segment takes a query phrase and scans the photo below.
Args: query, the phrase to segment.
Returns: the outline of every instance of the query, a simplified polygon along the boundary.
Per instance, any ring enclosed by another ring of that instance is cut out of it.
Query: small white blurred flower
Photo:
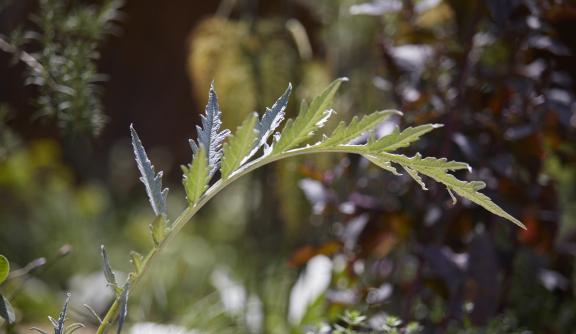
[[[137,323],[132,326],[129,333],[132,334],[199,334],[199,332],[189,330],[185,328],[173,325],[166,325],[147,322],[142,323]]]

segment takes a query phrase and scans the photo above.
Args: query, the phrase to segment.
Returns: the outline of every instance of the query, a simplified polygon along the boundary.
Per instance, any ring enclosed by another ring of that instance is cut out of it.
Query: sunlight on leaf
[[[133,126],[130,124],[130,128],[132,139],[132,144],[138,168],[141,174],[141,178],[140,179],[145,186],[148,197],[154,212],[158,216],[163,216],[167,219],[166,202],[168,192],[168,188],[162,189],[162,171],[155,173],[154,168],[150,161],[138,136]]]

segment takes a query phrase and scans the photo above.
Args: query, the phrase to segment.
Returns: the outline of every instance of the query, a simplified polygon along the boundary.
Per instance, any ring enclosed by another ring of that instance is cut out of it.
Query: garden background
[[[161,257],[143,283],[130,296],[127,333],[322,333],[341,326],[360,332],[384,323],[388,333],[574,333],[576,320],[576,2],[565,0],[338,0],[106,1],[2,0],[0,8],[0,253],[10,259],[12,274],[0,289],[16,310],[16,326],[0,326],[0,332],[23,333],[30,327],[49,328],[48,315],[57,316],[67,292],[72,293],[69,318],[85,323],[84,333],[94,333],[95,320],[81,304],[89,304],[99,314],[113,301],[102,271],[99,245],[104,244],[118,276],[130,269],[129,250],[144,251],[152,246],[147,227],[153,219],[130,147],[129,125],[133,122],[170,191],[169,212],[176,214],[186,205],[179,168],[190,161],[192,153],[186,139],[194,138],[212,79],[218,92],[225,127],[234,130],[251,111],[265,111],[291,82],[295,88],[287,114],[293,116],[301,99],[315,97],[334,77],[349,77],[337,96],[335,108],[342,120],[384,109],[400,109],[405,117],[393,120],[404,127],[428,123],[445,124],[408,151],[468,162],[473,168],[471,178],[487,182],[486,194],[528,227],[521,229],[464,200],[454,204],[444,188],[429,182],[425,192],[407,176],[399,177],[376,168],[357,156],[336,155],[299,158],[271,165],[228,188],[199,213]],[[386,134],[392,124],[387,123],[377,130]]]

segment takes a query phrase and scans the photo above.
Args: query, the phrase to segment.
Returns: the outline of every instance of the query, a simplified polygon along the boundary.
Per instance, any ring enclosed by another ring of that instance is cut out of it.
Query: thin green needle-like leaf
[[[182,167],[184,174],[183,184],[186,192],[188,201],[190,205],[194,205],[206,190],[209,180],[209,174],[207,162],[206,151],[202,144],[194,157],[192,163],[189,167]]]
[[[162,216],[167,220],[166,201],[168,192],[168,188],[162,189],[162,171],[155,173],[154,168],[150,161],[140,140],[133,126],[130,124],[130,128],[132,139],[132,143],[136,162],[141,175],[140,180],[144,185],[152,208],[156,216]]]
[[[222,178],[225,179],[243,163],[253,147],[258,135],[258,131],[254,128],[258,119],[258,115],[255,113],[251,113],[237,129],[234,135],[230,136],[227,143],[225,143],[223,148],[224,154],[222,160],[221,168]]]
[[[334,81],[317,97],[313,99],[309,106],[302,104],[299,112],[296,118],[287,122],[278,139],[272,148],[272,152],[276,154],[292,148],[298,145],[313,135],[316,130],[324,126],[329,117],[332,115],[333,111],[330,107],[336,92],[342,83],[348,79],[341,78]]]
[[[340,122],[333,132],[318,145],[320,147],[328,147],[338,145],[344,145],[349,143],[363,134],[372,130],[392,115],[402,115],[401,112],[394,110],[387,110],[385,111],[381,111],[366,115],[361,118],[355,116],[347,125],[344,121]]]
[[[371,152],[391,152],[401,148],[409,146],[412,143],[416,141],[422,136],[431,131],[442,126],[441,124],[426,124],[414,127],[409,127],[401,131],[396,127],[393,132],[376,140],[370,141],[367,145],[368,150]]]

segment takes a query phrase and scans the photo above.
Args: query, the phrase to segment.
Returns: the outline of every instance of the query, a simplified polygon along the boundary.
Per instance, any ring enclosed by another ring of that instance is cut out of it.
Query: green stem
[[[281,159],[301,155],[315,153],[339,152],[360,153],[355,151],[354,146],[347,146],[340,149],[329,149],[313,146],[303,148],[290,150],[286,152],[264,156],[247,164],[231,174],[229,178],[223,180],[219,180],[211,186],[199,200],[198,202],[186,208],[176,219],[163,240],[148,253],[143,262],[141,271],[132,273],[132,278],[131,285],[133,289],[149,269],[153,260],[170,242],[205,204],[223,189],[236,180],[258,168]],[[105,334],[108,326],[112,324],[117,314],[119,306],[119,297],[117,297],[105,315],[100,325],[97,330],[96,334]]]

